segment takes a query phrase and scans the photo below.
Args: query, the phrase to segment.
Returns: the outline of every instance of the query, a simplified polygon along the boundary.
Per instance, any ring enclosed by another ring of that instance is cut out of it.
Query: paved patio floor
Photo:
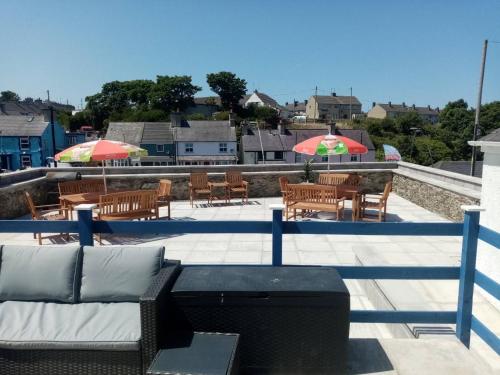
[[[431,236],[395,236],[331,235],[285,235],[283,241],[283,264],[338,265],[419,265],[424,266],[439,265],[443,266],[460,265],[461,237]],[[103,245],[165,245],[167,258],[180,260],[186,264],[218,263],[231,264],[271,264],[272,235],[258,234],[194,234],[134,236],[133,235],[103,235]],[[351,309],[369,309],[430,310],[455,310],[458,296],[458,281],[380,281],[369,284],[347,279],[346,284],[351,292]],[[281,198],[254,198],[244,205],[235,201],[231,204],[217,203],[209,205],[204,201],[198,201],[193,208],[188,201],[176,201],[172,203],[172,220],[272,220],[271,204],[281,203]],[[351,338],[376,338],[380,339],[408,337],[433,338],[453,335],[454,326],[429,327],[420,325],[399,325],[398,329],[386,324],[351,324]],[[388,221],[443,222],[444,218],[391,193],[388,203]],[[474,313],[492,329],[500,335],[500,312],[479,294],[475,293]],[[500,372],[500,362],[495,353],[474,335],[472,343],[472,353],[489,363],[495,370]],[[0,234],[0,244],[37,245],[31,234]],[[75,244],[78,240],[77,236],[71,236],[69,243],[59,236],[44,240],[44,244]],[[335,220],[334,214],[322,213],[304,220]],[[344,220],[349,221],[351,217],[350,204],[348,201]]]

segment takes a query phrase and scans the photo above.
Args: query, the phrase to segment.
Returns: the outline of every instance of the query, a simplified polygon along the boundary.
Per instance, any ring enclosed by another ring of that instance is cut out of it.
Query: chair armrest
[[[47,208],[54,207],[54,209],[59,209],[61,206],[61,204],[51,204],[47,205],[38,205],[34,207],[37,208]]]
[[[247,181],[243,180],[242,183],[242,185],[246,187],[246,185],[247,187],[249,183]]]
[[[169,293],[177,278],[181,270],[180,261],[168,260],[162,268],[144,295],[139,298],[140,307],[142,352],[144,369],[147,369],[166,338],[168,330],[168,324],[172,322],[171,315],[173,314],[170,293]]]

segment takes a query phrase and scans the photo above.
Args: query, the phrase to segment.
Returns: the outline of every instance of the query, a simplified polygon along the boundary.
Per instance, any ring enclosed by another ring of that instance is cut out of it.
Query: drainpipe
[[[56,152],[56,144],[55,133],[54,114],[54,110],[52,105],[49,106],[50,114],[51,133],[52,137],[53,157],[55,156]],[[57,163],[54,157],[54,168],[55,167],[57,167]]]

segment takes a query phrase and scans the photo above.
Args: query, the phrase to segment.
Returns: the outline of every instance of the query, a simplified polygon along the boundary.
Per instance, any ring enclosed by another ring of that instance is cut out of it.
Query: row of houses
[[[366,114],[362,110],[362,104],[356,96],[342,96],[338,95],[334,92],[330,95],[313,95],[308,99],[301,102],[295,101],[292,103],[287,103],[283,106],[270,96],[256,90],[252,93],[244,96],[240,101],[241,107],[248,107],[252,105],[268,107],[276,110],[283,119],[300,118],[314,121],[333,121],[353,119],[363,117],[376,118],[380,119],[389,118],[393,119],[412,111],[416,112],[422,119],[426,123],[430,123],[434,124],[438,122],[440,112],[439,108],[431,108],[431,106],[422,107],[414,105],[406,105],[405,101],[401,104],[385,103],[373,103],[371,108]],[[207,117],[211,116],[216,112],[220,110],[220,98],[215,96],[210,97],[205,97],[195,98],[195,105],[187,109],[186,114],[200,113]]]

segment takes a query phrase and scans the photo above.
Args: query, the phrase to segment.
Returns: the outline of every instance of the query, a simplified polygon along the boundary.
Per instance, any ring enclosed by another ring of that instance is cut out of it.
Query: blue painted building
[[[0,169],[15,170],[31,167],[36,167],[45,166],[47,158],[62,150],[66,147],[66,143],[65,132],[62,126],[56,122],[54,128],[56,148],[55,153],[53,149],[52,134],[50,123],[45,120],[43,116],[2,116],[0,118]]]

